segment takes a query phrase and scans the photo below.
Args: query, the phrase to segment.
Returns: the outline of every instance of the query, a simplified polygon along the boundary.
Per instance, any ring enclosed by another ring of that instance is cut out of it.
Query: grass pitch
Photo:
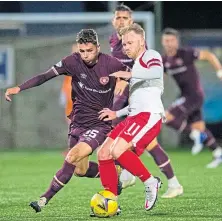
[[[89,202],[94,193],[102,189],[99,179],[95,179],[79,178],[73,177],[69,184],[54,197],[41,213],[36,214],[28,205],[30,201],[35,200],[47,189],[52,177],[63,163],[63,158],[60,152],[56,151],[52,152],[0,152],[0,220],[9,221],[20,221],[63,221],[98,220],[98,218],[89,218]],[[211,154],[206,151],[195,157],[191,156],[189,152],[183,151],[171,151],[169,155],[174,166],[177,175],[181,183],[184,187],[184,195],[175,199],[159,199],[156,205],[152,211],[147,212],[143,209],[144,195],[143,186],[138,179],[136,186],[130,188],[124,191],[120,197],[119,201],[122,208],[122,212],[121,216],[109,218],[109,220],[113,220],[140,221],[144,220],[149,221],[186,221],[192,220],[199,221],[211,221],[222,220],[222,166],[216,169],[205,169],[205,165],[211,160]],[[164,184],[163,185],[159,195],[163,194],[167,187],[167,183],[165,178],[155,165],[151,157],[144,155],[142,159],[154,175],[160,176]],[[91,158],[95,159],[95,155]]]

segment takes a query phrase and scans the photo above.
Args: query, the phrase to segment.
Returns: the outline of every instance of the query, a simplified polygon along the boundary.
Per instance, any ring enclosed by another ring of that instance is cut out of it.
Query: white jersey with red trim
[[[130,89],[128,113],[130,116],[135,115],[141,112],[159,113],[162,116],[164,116],[164,109],[163,104],[161,98],[161,94],[162,96],[164,88],[163,77],[163,65],[161,55],[157,51],[149,49],[147,50],[141,55],[136,59],[132,69],[132,77],[130,80]]]

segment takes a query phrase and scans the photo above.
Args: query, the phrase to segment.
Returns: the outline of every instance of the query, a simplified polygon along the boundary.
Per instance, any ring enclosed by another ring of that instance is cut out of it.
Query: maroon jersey
[[[191,48],[179,48],[176,55],[174,56],[168,56],[164,55],[162,56],[163,60],[164,68],[167,75],[171,75],[173,77],[181,92],[181,96],[189,97],[192,98],[197,99],[197,97],[203,98],[203,91],[202,87],[200,83],[200,78],[199,73],[196,68],[194,62],[198,57],[200,53],[196,50]]]
[[[122,70],[122,71],[126,71],[128,68],[117,59],[105,54],[101,53],[99,54],[98,61],[94,66],[87,66],[83,61],[78,53],[73,53],[73,54],[63,59],[60,62],[53,66],[54,71],[60,75],[64,74],[72,77],[72,92],[75,96],[75,101],[73,105],[73,109],[72,113],[70,117],[74,127],[80,125],[86,128],[97,125],[97,126],[108,125],[111,123],[98,120],[98,112],[105,108],[111,108],[113,103],[114,92],[116,81],[115,77],[109,77],[109,74]]]
[[[133,59],[129,58],[124,52],[123,50],[122,43],[121,39],[118,38],[117,33],[113,33],[110,37],[109,41],[111,49],[111,53],[113,57],[115,57],[121,61],[123,63],[131,68],[132,68],[132,67],[134,63]]]

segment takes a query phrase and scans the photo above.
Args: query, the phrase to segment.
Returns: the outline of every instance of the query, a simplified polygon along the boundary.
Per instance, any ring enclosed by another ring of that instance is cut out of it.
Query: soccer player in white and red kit
[[[147,147],[146,151],[151,155],[155,163],[167,179],[168,186],[167,191],[160,197],[165,198],[173,198],[183,194],[183,187],[178,180],[173,167],[172,162],[168,155],[161,146],[158,141],[156,137]],[[119,34],[119,30],[133,23],[133,12],[127,5],[121,4],[116,7],[112,21],[112,24],[115,30],[110,37],[109,41],[112,55],[117,58],[123,63],[131,68],[133,67],[134,61],[132,58],[128,57],[123,48],[121,36]],[[127,106],[128,104],[129,91],[129,87],[126,87],[123,94],[114,96],[114,104],[112,110],[117,111]],[[120,180],[122,183],[122,187],[126,188],[135,184],[136,178],[127,171],[123,169],[120,176]],[[112,125],[114,126],[121,122],[126,116],[120,117],[112,121]]]
[[[100,119],[107,120],[114,120],[116,112],[119,116],[124,115],[128,115],[127,118],[116,126],[98,151],[99,168],[101,181],[104,188],[109,190],[117,196],[117,186],[118,178],[115,166],[114,159],[117,161],[126,169],[131,173],[139,178],[145,184],[145,209],[148,210],[152,209],[155,204],[161,182],[159,178],[153,177],[143,164],[138,156],[145,150],[147,145],[159,134],[161,128],[162,120],[164,116],[164,110],[161,98],[163,91],[163,66],[161,56],[157,51],[151,50],[146,50],[145,43],[145,33],[141,26],[135,23],[121,30],[122,38],[123,48],[127,55],[129,57],[135,60],[132,71],[128,73],[124,71],[114,72],[111,76],[128,79],[130,78],[129,93],[129,106],[119,111],[115,112],[108,109],[103,109],[100,113]],[[133,148],[134,152],[128,149]]]

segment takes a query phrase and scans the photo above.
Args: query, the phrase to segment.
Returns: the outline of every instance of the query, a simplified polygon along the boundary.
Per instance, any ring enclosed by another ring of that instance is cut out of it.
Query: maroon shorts
[[[193,100],[189,98],[185,97],[180,97],[168,108],[168,112],[174,116],[176,120],[180,120],[182,121],[186,120],[188,123],[192,123],[203,120],[202,110],[201,110],[203,102],[203,99]]]
[[[70,149],[80,142],[82,142],[86,143],[92,148],[92,152],[104,142],[107,136],[107,135],[110,131],[110,127],[106,126],[108,127],[94,126],[96,127],[89,128],[75,127],[71,129],[69,135],[68,139],[69,143],[69,147]]]

